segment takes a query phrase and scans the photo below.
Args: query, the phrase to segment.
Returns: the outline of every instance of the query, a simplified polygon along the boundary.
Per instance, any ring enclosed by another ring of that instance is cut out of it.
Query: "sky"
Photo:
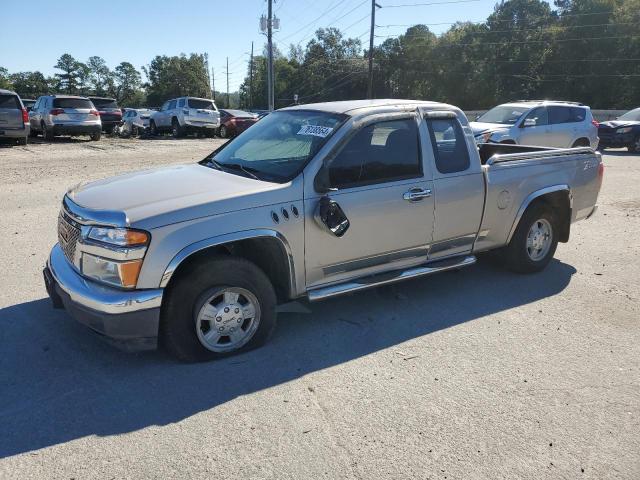
[[[178,2],[162,0],[112,0],[108,2],[91,0],[29,0],[2,0],[3,18],[19,21],[3,21],[0,30],[0,65],[11,72],[39,70],[47,76],[57,73],[53,66],[62,54],[68,53],[83,62],[93,55],[102,56],[111,69],[124,60],[139,68],[148,64],[155,55],[177,55],[181,53],[209,53],[210,64],[215,69],[215,88],[219,91],[226,91],[226,58],[229,58],[229,91],[235,91],[242,82],[247,69],[252,40],[255,53],[259,55],[267,40],[259,28],[259,17],[267,12],[267,0],[182,0]],[[273,7],[276,17],[280,18],[280,30],[274,33],[274,43],[284,53],[288,52],[290,43],[306,45],[317,28],[338,27],[349,37],[360,37],[364,47],[368,47],[371,0],[276,0]],[[496,0],[467,0],[460,3],[432,4],[451,0],[376,0],[382,7],[376,11],[376,35],[395,35],[403,33],[409,25],[419,23],[434,24],[461,21],[483,21],[493,10]],[[445,31],[449,25],[435,25],[428,27],[437,34]],[[381,43],[385,38],[375,38],[375,44]],[[393,7],[408,4],[415,6]]]

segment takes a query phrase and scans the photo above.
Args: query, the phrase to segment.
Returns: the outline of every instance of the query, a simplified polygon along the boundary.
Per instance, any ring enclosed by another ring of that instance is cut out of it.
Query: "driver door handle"
[[[403,199],[407,201],[414,202],[430,197],[432,193],[430,189],[413,188],[403,194]]]

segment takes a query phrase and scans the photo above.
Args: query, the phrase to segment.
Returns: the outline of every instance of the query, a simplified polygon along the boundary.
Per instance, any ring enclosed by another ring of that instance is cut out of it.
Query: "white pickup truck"
[[[47,288],[55,307],[65,307],[76,319],[120,345],[132,349],[149,349],[161,344],[181,360],[202,361],[254,348],[266,341],[275,327],[277,306],[304,297],[311,301],[474,264],[477,253],[495,249],[511,270],[524,273],[541,271],[553,257],[558,242],[568,242],[572,223],[593,215],[604,172],[600,155],[587,148],[555,149],[494,144],[477,145],[464,113],[454,106],[431,102],[396,100],[374,100],[313,104],[282,109],[270,115],[198,163],[149,170],[76,186],[65,195],[59,218],[59,243],[54,246],[44,271]]]

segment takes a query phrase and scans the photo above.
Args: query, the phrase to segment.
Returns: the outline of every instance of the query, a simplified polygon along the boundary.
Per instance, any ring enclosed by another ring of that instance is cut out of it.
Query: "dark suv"
[[[20,145],[26,145],[30,131],[29,118],[28,113],[23,104],[20,98],[15,92],[7,90],[0,89],[0,138],[7,138],[15,140]]]
[[[598,134],[600,139],[599,148],[602,150],[606,148],[616,148],[627,147],[629,152],[640,153],[640,107],[628,112],[614,120],[600,123]]]
[[[118,105],[116,100],[112,98],[100,97],[89,97],[95,107],[98,111],[101,119],[103,132],[104,131],[109,134],[113,132],[114,128],[120,124],[122,120],[122,112]]]

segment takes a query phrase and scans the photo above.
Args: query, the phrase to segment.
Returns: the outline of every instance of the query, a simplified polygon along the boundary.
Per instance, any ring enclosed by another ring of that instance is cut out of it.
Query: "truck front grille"
[[[61,212],[58,219],[58,241],[67,259],[73,264],[74,262],[74,257],[77,243],[80,237],[80,228],[73,220],[66,218],[65,214]]]

